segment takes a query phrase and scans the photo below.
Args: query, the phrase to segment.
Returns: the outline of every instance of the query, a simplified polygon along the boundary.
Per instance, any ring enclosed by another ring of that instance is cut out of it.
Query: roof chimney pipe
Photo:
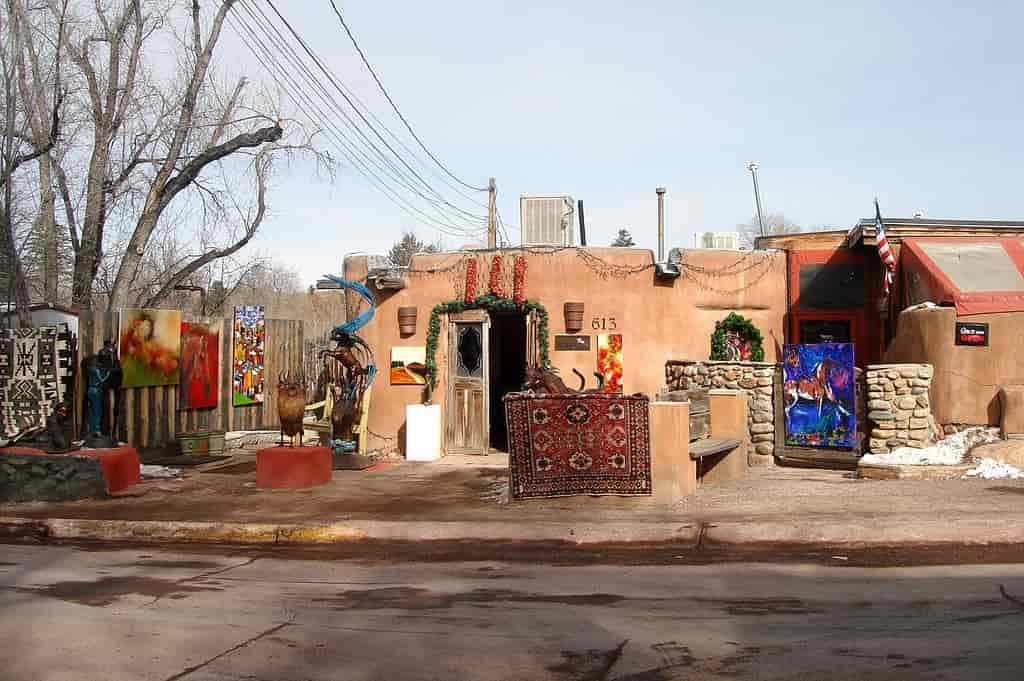
[[[656,192],[658,199],[658,241],[657,262],[664,262],[664,196],[667,190],[663,187],[657,187]]]

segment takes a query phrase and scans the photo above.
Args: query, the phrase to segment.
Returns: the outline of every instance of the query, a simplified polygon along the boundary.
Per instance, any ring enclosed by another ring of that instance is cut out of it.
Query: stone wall
[[[0,452],[0,502],[45,501],[62,501],[107,496],[107,489],[100,461],[92,457],[68,455],[37,455]]]
[[[867,392],[868,423],[870,427],[869,450],[875,454],[885,454],[900,446],[923,448],[934,444],[937,430],[930,406],[929,389],[934,374],[933,367],[927,364],[881,364],[868,366],[865,379]]]
[[[775,446],[775,422],[773,388],[778,365],[764,362],[692,361],[669,360],[665,367],[667,391],[707,390],[722,388],[743,390],[748,397],[748,430],[752,444],[748,464],[753,465],[772,465]]]

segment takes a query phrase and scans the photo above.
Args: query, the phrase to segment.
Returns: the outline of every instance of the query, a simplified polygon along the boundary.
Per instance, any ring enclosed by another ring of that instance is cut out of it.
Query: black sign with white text
[[[555,351],[589,351],[591,347],[591,343],[590,336],[586,335],[555,335]]]
[[[989,327],[988,323],[969,322],[956,322],[956,333],[955,344],[962,346],[989,346]]]

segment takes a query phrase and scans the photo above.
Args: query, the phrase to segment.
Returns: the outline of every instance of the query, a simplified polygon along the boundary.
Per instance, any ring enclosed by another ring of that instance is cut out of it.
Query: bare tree
[[[233,256],[249,243],[264,220],[269,177],[276,154],[311,151],[310,139],[284,145],[281,118],[249,98],[244,77],[231,86],[216,77],[212,64],[225,19],[238,0],[214,2],[215,12],[202,13],[199,0],[191,0],[187,18],[173,13],[180,4],[162,0],[116,0],[91,4],[69,23],[68,54],[83,83],[83,103],[89,112],[90,140],[80,154],[86,161],[79,176],[62,167],[55,174],[75,253],[71,302],[80,307],[93,307],[96,290],[106,294],[108,308],[118,308],[133,304],[156,305],[214,261]],[[200,221],[202,248],[154,273],[150,248],[167,237],[160,230],[173,207],[194,203],[198,207],[191,217]],[[168,77],[159,78],[161,41],[177,40],[180,67]],[[249,187],[232,186],[232,176],[248,176]],[[213,242],[212,234],[221,234],[223,241]],[[47,0],[54,12],[57,0]]]
[[[765,235],[775,235],[797,233],[802,231],[802,227],[796,223],[788,219],[781,213],[769,213],[764,216]],[[740,247],[752,248],[757,237],[761,236],[760,224],[755,214],[751,219],[746,222],[737,225],[737,230],[740,235]]]
[[[0,11],[0,24],[6,27],[7,33],[0,47],[0,67],[3,91],[3,136],[0,142],[0,184],[3,194],[0,204],[0,253],[7,276],[8,300],[14,300],[20,325],[29,326],[29,292],[23,257],[24,244],[18,233],[18,224],[26,219],[22,202],[27,188],[18,185],[17,173],[31,167],[31,162],[38,161],[40,175],[49,170],[45,160],[58,141],[62,95],[60,79],[61,51],[64,30],[64,6],[55,5],[56,29],[51,44],[49,73],[44,75],[39,66],[40,61],[34,25],[22,0],[7,0]],[[44,231],[44,239],[54,233],[54,226],[36,218],[35,226]],[[27,88],[26,60],[35,66],[31,78],[38,90]],[[43,264],[54,268],[46,273],[56,275],[56,262]],[[20,95],[32,95],[24,101]]]

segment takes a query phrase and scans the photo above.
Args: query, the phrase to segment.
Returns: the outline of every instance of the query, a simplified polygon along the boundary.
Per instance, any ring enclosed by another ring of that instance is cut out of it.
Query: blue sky
[[[872,213],[872,198],[878,195],[884,215],[959,218],[1021,218],[1019,179],[1022,56],[1017,47],[1024,9],[1010,2],[953,3],[565,2],[554,8],[540,2],[361,2],[339,4],[360,43],[403,112],[433,151],[462,177],[483,185],[492,174],[498,180],[499,208],[506,221],[518,223],[518,196],[523,193],[566,193],[585,202],[589,243],[606,246],[620,227],[630,228],[639,246],[656,246],[655,186],[667,186],[667,235],[670,245],[692,246],[694,231],[731,230],[755,212],[747,160],[759,161],[763,206],[808,228],[849,226]],[[408,227],[430,240],[439,236],[401,212],[344,165],[332,184],[299,162],[278,176],[258,248],[298,268],[307,283],[324,271],[338,271],[345,252],[383,252]],[[333,70],[382,117],[388,113],[325,0],[275,3]],[[220,49],[228,69],[270,82],[233,30],[228,29]],[[443,244],[457,248],[460,240],[447,237]]]

